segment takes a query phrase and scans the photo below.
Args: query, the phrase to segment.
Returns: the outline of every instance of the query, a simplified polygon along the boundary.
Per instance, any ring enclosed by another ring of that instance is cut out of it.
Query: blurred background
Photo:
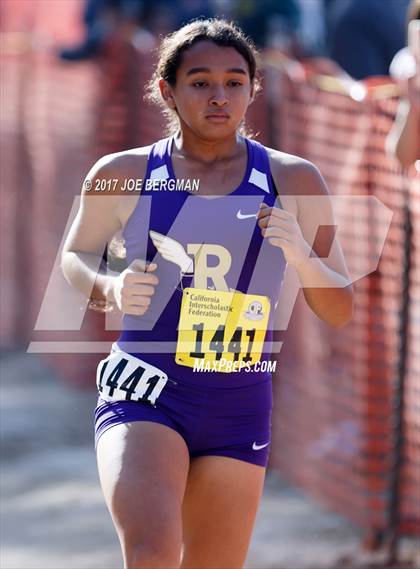
[[[121,565],[118,542],[100,493],[93,446],[96,364],[106,350],[88,348],[93,341],[109,347],[117,333],[106,331],[104,316],[88,310],[80,331],[35,329],[38,315],[58,255],[72,206],[87,170],[101,155],[151,143],[165,135],[160,113],[143,101],[143,88],[151,73],[159,38],[197,16],[224,16],[237,22],[262,50],[263,91],[249,110],[248,124],[263,144],[312,160],[322,172],[334,196],[375,196],[394,213],[377,270],[355,283],[355,313],[352,323],[333,331],[310,312],[299,295],[273,380],[275,399],[272,452],[265,492],[246,567],[286,569],[361,567],[420,567],[420,382],[420,261],[419,130],[419,33],[409,22],[420,18],[419,2],[404,0],[25,0],[2,0],[1,5],[1,261],[2,491],[2,568],[115,568]],[[381,231],[374,209],[360,200],[344,213],[343,245],[350,268],[366,267]],[[86,353],[72,353],[73,341],[86,346]],[[70,347],[65,354],[53,346],[59,341]],[[58,315],[63,308],[58,299],[53,309]]]

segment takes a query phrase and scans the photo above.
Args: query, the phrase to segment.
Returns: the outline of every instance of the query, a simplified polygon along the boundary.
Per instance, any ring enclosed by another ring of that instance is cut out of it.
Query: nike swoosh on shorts
[[[269,442],[262,445],[257,445],[257,444],[255,441],[252,446],[252,449],[255,450],[259,450],[269,445],[270,444]]]

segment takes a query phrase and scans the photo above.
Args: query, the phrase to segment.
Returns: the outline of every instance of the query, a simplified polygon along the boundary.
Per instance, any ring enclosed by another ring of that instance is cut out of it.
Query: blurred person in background
[[[180,27],[195,18],[208,18],[214,15],[214,0],[176,0],[174,3],[169,0],[169,4],[176,20],[175,27]]]
[[[394,125],[389,134],[386,144],[387,152],[397,158],[403,168],[408,168],[420,158],[420,0],[413,0],[410,4],[408,12],[408,26],[407,39],[408,45],[396,54],[390,66],[390,75],[398,81],[401,87],[401,96]]]
[[[80,44],[66,49],[62,49],[59,55],[64,60],[79,61],[91,58],[100,53],[106,41],[115,34],[123,35],[135,44],[141,44],[153,47],[156,43],[156,39],[195,17],[210,17],[213,13],[211,0],[179,0],[175,3],[170,0],[86,0],[84,10],[83,20],[86,31],[85,37]]]
[[[69,48],[62,49],[59,54],[63,60],[74,61],[80,61],[96,56],[101,50],[106,41],[115,31],[120,26],[137,26],[141,19],[143,12],[143,4],[142,0],[86,0],[84,11],[83,20],[86,30],[86,36],[80,44]]]
[[[327,51],[330,57],[334,60],[352,77],[358,81],[375,75],[388,75],[389,67],[393,57],[406,44],[406,21],[405,16],[409,0],[325,0],[326,10],[327,44]]]
[[[274,305],[278,302],[287,264],[295,269],[309,307],[320,318],[335,328],[346,324],[353,314],[353,290],[338,240],[325,232],[312,243],[319,225],[335,226],[328,188],[316,166],[306,160],[264,146],[246,136],[243,129],[244,116],[259,87],[257,53],[240,29],[223,20],[200,20],[179,29],[161,42],[158,65],[148,88],[149,99],[159,104],[169,121],[170,135],[147,147],[135,148],[102,157],[89,172],[83,187],[80,208],[63,246],[62,267],[68,282],[86,294],[92,304],[123,312],[123,329],[109,356],[99,363],[97,376],[98,400],[95,415],[95,436],[100,484],[120,541],[126,568],[155,567],[176,568],[243,567],[261,497],[271,442],[272,374],[256,364],[270,361],[274,329]],[[111,238],[122,229],[128,267],[121,274],[97,273],[97,263]],[[217,364],[223,354],[232,363],[252,362],[251,373],[241,367],[196,369],[196,363]],[[199,190],[166,192],[167,183],[199,180]],[[117,183],[111,193],[89,193],[100,181]],[[143,182],[142,188],[128,199],[124,186],[131,180]],[[178,330],[189,334],[188,348],[177,347]],[[189,300],[205,302],[194,318],[188,306]],[[223,310],[238,308],[230,330]],[[143,342],[158,344],[161,352],[147,353]],[[191,321],[205,316],[214,320],[197,324]],[[207,257],[217,257],[220,264],[207,263]],[[201,246],[205,244],[208,251],[201,257]],[[150,225],[145,212],[150,206]],[[321,200],[306,200],[307,195]]]
[[[325,56],[326,52],[325,6],[324,0],[297,0],[297,4],[300,12],[300,23],[298,31],[298,41],[304,56]]]
[[[253,41],[259,48],[269,46],[288,51],[295,51],[297,33],[300,23],[300,10],[297,0],[212,0],[213,9],[216,16],[234,20]]]
[[[297,35],[300,23],[300,9],[298,0],[181,0],[174,2],[167,0],[86,0],[83,19],[87,34],[79,45],[61,50],[59,55],[64,60],[79,61],[91,58],[100,53],[105,42],[114,34],[123,34],[135,44],[141,43],[153,47],[159,37],[195,18],[204,18],[214,16],[222,17],[235,21],[254,42],[259,47],[267,45],[297,55],[299,54]],[[148,38],[147,34],[154,36]]]

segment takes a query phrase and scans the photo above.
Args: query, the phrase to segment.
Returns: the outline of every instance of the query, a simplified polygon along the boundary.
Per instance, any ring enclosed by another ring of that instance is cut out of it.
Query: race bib
[[[180,365],[191,367],[203,360],[204,365],[222,360],[226,361],[235,362],[235,366],[247,364],[251,366],[260,361],[270,313],[270,300],[265,296],[246,294],[240,292],[210,291],[206,289],[185,288],[183,292],[178,330],[178,338],[176,354],[176,362]],[[221,365],[218,371],[229,373],[233,368],[224,369]]]
[[[117,351],[112,353],[106,358],[99,363],[96,376],[96,384],[101,398],[110,402],[123,400],[134,401],[143,401],[154,405],[157,399],[161,393],[169,377],[161,370],[131,355],[121,351]]]

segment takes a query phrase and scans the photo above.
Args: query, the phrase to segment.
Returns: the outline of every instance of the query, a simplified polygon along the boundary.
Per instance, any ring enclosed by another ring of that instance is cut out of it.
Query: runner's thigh
[[[115,425],[102,434],[97,445],[97,460],[100,480],[105,499],[119,537],[126,567],[134,567],[133,559],[139,559],[138,551],[146,558],[155,559],[173,559],[177,551],[179,556],[182,544],[182,519],[181,510],[189,466],[189,454],[184,439],[174,430],[167,426],[152,422],[136,421],[129,423]]]
[[[231,569],[242,568],[245,561],[264,482],[265,468],[240,460],[219,456],[204,456],[192,459],[183,506],[184,542],[184,555],[181,567],[187,569],[205,569],[225,567]]]

